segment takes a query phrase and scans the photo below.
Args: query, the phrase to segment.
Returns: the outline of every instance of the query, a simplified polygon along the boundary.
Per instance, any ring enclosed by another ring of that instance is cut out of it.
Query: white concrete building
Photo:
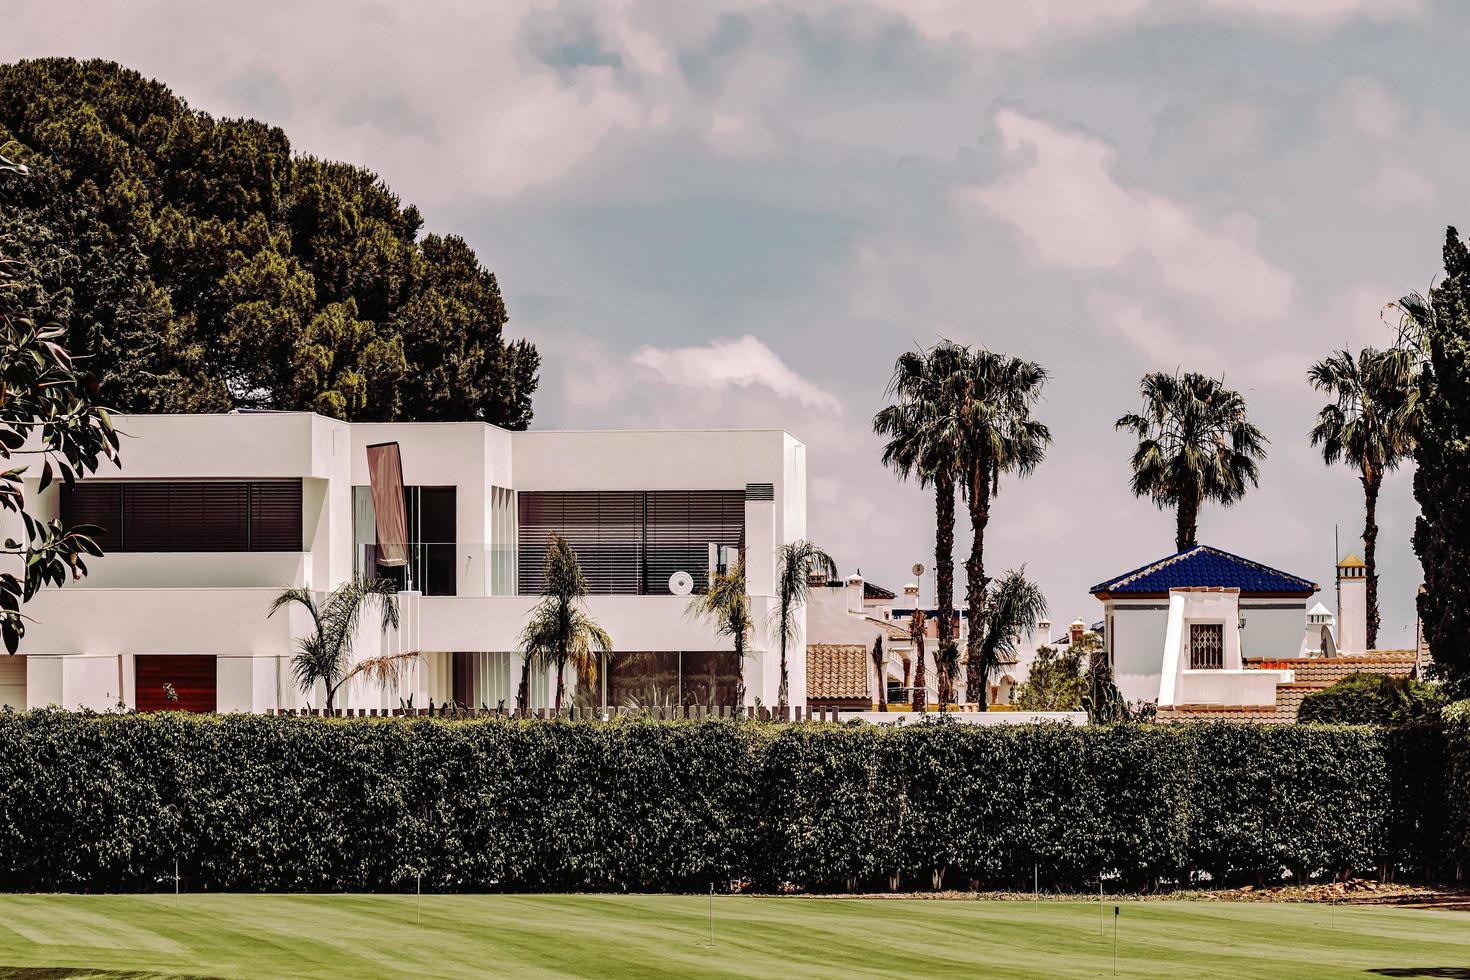
[[[617,654],[587,697],[594,703],[711,703],[734,690],[733,646],[691,615],[674,575],[685,572],[701,592],[712,568],[744,550],[755,633],[743,672],[747,701],[777,702],[778,658],[768,633],[777,547],[806,535],[805,446],[784,431],[508,431],[481,423],[346,423],[307,413],[118,417],[124,468],[60,489],[26,485],[38,513],[101,526],[105,558],[91,561],[87,578],[43,592],[24,608],[31,621],[19,657],[0,659],[0,704],[104,709],[117,705],[250,712],[323,703],[321,691],[304,695],[292,681],[289,658],[308,621],[300,610],[266,616],[280,589],[297,585],[323,594],[355,575],[393,575],[401,583],[401,628],[382,636],[374,623],[363,626],[357,655],[412,650],[423,657],[397,691],[358,686],[337,700],[342,707],[398,707],[400,697],[486,706],[513,705],[521,671],[518,638],[538,590],[548,532],[562,533],[577,550],[591,587],[587,610],[611,635]],[[408,539],[406,566],[381,569],[366,447],[387,442],[400,447]],[[804,637],[789,652],[791,704],[805,703]],[[552,678],[535,672],[532,707],[547,706]],[[172,685],[178,702],[160,703],[164,684]]]
[[[1247,661],[1303,657],[1306,646],[1307,602],[1319,589],[1310,581],[1208,546],[1198,545],[1098,584],[1091,591],[1104,605],[1103,644],[1122,695],[1129,700],[1156,700],[1161,707],[1179,704],[1274,704],[1277,683],[1291,680],[1275,671],[1247,668]]]

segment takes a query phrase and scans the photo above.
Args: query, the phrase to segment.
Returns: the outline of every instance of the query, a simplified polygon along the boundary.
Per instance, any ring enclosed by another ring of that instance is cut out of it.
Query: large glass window
[[[606,705],[610,707],[644,707],[677,705],[731,706],[737,703],[740,679],[735,654],[731,652],[623,652],[613,656],[605,669]]]
[[[691,575],[696,593],[707,589],[711,553],[738,551],[744,544],[744,489],[731,491],[628,491],[520,492],[518,496],[518,584],[521,595],[540,593],[544,583],[544,562],[550,533],[565,537],[576,551],[592,594],[670,595],[669,580],[676,571]]]
[[[408,564],[404,566],[381,566],[377,564],[376,525],[370,487],[358,486],[354,488],[354,533],[357,573],[366,576],[375,575],[396,582],[401,589],[418,591],[425,595],[457,595],[457,555],[463,551],[457,543],[457,492],[454,486],[404,486],[408,539]]]
[[[491,487],[491,531],[489,548],[490,576],[490,594],[499,596],[516,595],[516,571],[517,515],[515,491],[499,487]]]
[[[300,480],[220,481],[85,481],[61,489],[61,516],[66,526],[91,525],[100,529],[95,538],[105,552],[193,552],[298,551],[303,550],[302,487]]]

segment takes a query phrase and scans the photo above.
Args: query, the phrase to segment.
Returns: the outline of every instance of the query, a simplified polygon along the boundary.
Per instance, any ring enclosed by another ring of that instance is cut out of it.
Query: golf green
[[[1138,901],[1114,903],[732,897],[541,895],[388,896],[256,895],[114,896],[0,895],[0,978],[203,976],[233,977],[420,976],[871,976],[1104,977],[1114,975],[1114,925],[1117,929],[1118,977],[1470,977],[1470,914],[1375,907]]]

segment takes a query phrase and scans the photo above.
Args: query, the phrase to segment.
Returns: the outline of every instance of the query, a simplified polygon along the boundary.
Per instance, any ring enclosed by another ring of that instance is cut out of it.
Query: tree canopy
[[[216,119],[191,107],[162,84],[110,62],[44,59],[0,66],[0,145],[13,138],[11,156],[33,172],[0,212],[0,244],[33,271],[23,286],[26,303],[66,328],[66,346],[98,380],[100,402],[126,412],[198,412],[247,407],[313,411],[348,420],[481,420],[517,429],[529,424],[540,356],[531,344],[503,338],[507,315],[497,280],[463,239],[453,235],[422,235],[423,217],[366,168],[293,153],[285,132],[256,119]]]
[[[1221,380],[1192,372],[1181,374],[1150,372],[1141,380],[1142,411],[1121,416],[1114,427],[1134,434],[1139,441],[1130,461],[1133,473],[1131,488],[1136,496],[1150,498],[1162,509],[1176,509],[1176,551],[1182,551],[1197,544],[1197,523],[1202,504],[1213,501],[1229,506],[1243,497],[1248,488],[1258,484],[1258,462],[1266,457],[1264,433],[1249,421],[1245,400],[1239,392],[1226,388]]]

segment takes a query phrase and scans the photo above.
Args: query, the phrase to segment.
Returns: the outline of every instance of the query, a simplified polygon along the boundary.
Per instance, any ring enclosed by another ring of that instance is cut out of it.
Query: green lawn
[[[425,896],[420,917],[413,896],[7,896],[0,896],[0,977],[120,977],[441,976],[876,976],[888,974],[1007,977],[1092,977],[1113,975],[1112,908],[1079,902],[1005,902],[724,897],[715,900],[715,944],[709,945],[710,899],[672,896]],[[1118,975],[1132,977],[1470,977],[1470,913],[1360,907],[1127,901],[1120,906]]]

